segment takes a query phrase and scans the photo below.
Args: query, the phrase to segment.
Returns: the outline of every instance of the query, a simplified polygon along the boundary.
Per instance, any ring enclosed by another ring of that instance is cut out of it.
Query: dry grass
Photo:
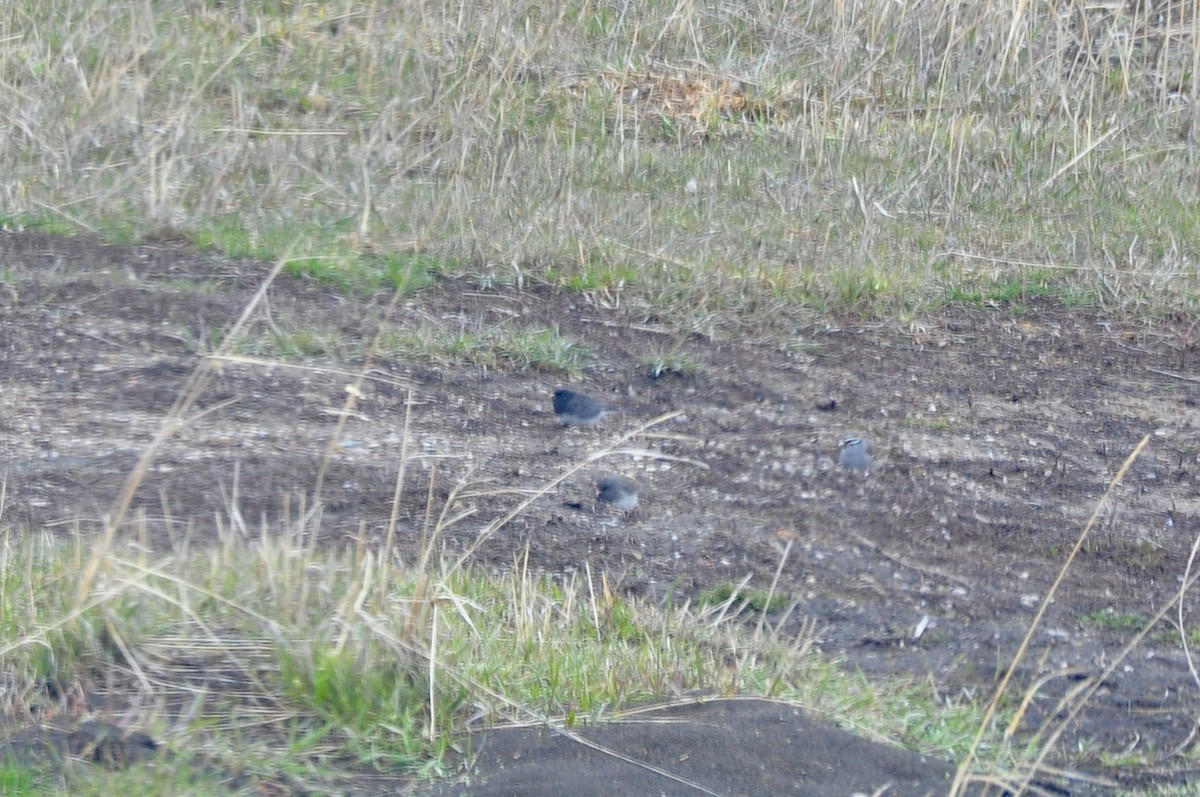
[[[475,275],[481,282],[547,280],[672,318],[679,327],[708,332],[728,323],[791,324],[795,309],[908,316],[947,301],[1022,302],[1044,294],[1144,314],[1193,310],[1196,300],[1197,187],[1192,104],[1197,95],[1197,20],[1179,3],[1022,3],[884,2],[702,4],[689,2],[533,4],[199,3],[112,4],[78,0],[56,4],[8,2],[0,19],[0,87],[6,135],[0,138],[0,186],[8,224],[100,229],[115,238],[175,232],[235,254],[275,255],[295,241],[300,265],[349,289],[374,290],[397,263]]]
[[[788,329],[804,311],[908,317],[950,301],[1020,303],[1043,294],[1147,317],[1196,309],[1197,198],[1194,102],[1200,94],[1196,20],[1169,3],[1105,4],[961,3],[617,3],[305,4],[10,2],[0,11],[0,223],[99,230],[116,239],[175,233],[234,254],[295,254],[287,264],[352,291],[374,291],[426,272],[468,273],[481,283],[545,280],[705,333],[742,325]],[[927,718],[914,697],[903,707],[856,696],[853,683],[809,657],[802,642],[740,638],[741,626],[704,614],[629,607],[597,581],[545,582],[520,568],[498,581],[430,559],[410,569],[381,549],[319,550],[319,515],[302,512],[282,528],[244,529],[232,512],[220,546],[151,557],[137,540],[104,536],[65,550],[48,538],[5,539],[0,585],[8,699],[27,697],[40,677],[109,667],[146,708],[139,721],[200,745],[219,774],[254,760],[269,781],[337,755],[430,767],[471,718],[542,718],[612,710],[640,697],[701,687],[772,692],[829,712],[864,700],[880,710],[858,728],[898,721],[946,731],[934,746],[966,752],[971,737],[957,717]],[[546,658],[577,650],[563,668],[600,668],[604,689],[538,691],[518,673],[500,670],[520,643],[542,673]],[[670,636],[677,646],[668,662],[655,644],[632,645],[633,658],[615,667],[613,649],[583,647],[583,638],[649,641]],[[574,356],[561,340],[515,341],[512,356]],[[730,682],[723,650],[747,650],[747,662]],[[231,334],[221,353],[247,343]]]

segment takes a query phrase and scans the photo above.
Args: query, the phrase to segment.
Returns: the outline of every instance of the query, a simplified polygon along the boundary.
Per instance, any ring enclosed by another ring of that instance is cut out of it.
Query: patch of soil
[[[875,743],[810,719],[798,708],[769,700],[743,699],[661,708],[633,718],[574,732],[575,739],[550,730],[508,729],[489,732],[476,753],[471,781],[432,788],[430,797],[497,797],[532,794],[607,797],[614,794],[647,794],[690,797],[703,793],[697,784],[719,794],[791,795],[809,797],[876,793],[897,797],[930,797],[947,792],[955,771],[942,761],[928,760],[887,745]]]
[[[0,760],[8,760],[9,755],[22,760],[54,765],[62,756],[69,756],[114,769],[152,760],[159,745],[145,733],[126,730],[92,718],[79,723],[72,728],[62,729],[44,725],[30,726],[0,740]]]
[[[1109,504],[1049,611],[1017,683],[1042,682],[1026,716],[1026,732],[1061,715],[1081,680],[1098,678],[1132,632],[1112,627],[1131,615],[1151,616],[1178,591],[1193,538],[1197,506],[1196,357],[1188,324],[1127,325],[1082,311],[1035,305],[1019,313],[955,310],[909,327],[795,320],[795,338],[786,343],[676,336],[643,308],[547,287],[482,289],[465,281],[444,281],[409,297],[389,314],[386,296],[359,303],[306,280],[283,276],[272,285],[250,335],[329,331],[329,351],[320,360],[262,363],[226,361],[213,375],[183,428],[166,442],[135,496],[135,508],[164,547],[212,528],[214,516],[255,531],[261,519],[279,519],[313,489],[361,355],[381,324],[399,333],[434,327],[453,332],[554,328],[597,356],[584,390],[622,408],[595,429],[562,429],[549,406],[559,375],[377,359],[329,460],[322,493],[325,542],[386,533],[410,387],[415,401],[401,523],[402,554],[413,557],[422,536],[429,490],[469,514],[442,537],[453,554],[471,547],[484,525],[621,433],[670,411],[681,413],[568,479],[477,547],[475,561],[507,567],[528,544],[533,566],[552,573],[607,569],[628,592],[659,598],[743,579],[766,588],[786,553],[780,588],[800,602],[794,616],[817,619],[826,651],[869,673],[928,676],[948,696],[988,694],[1014,653],[1068,552],[1121,464],[1145,434],[1152,438]],[[74,518],[97,519],[113,508],[126,478],[212,342],[237,319],[268,270],[264,265],[205,256],[172,242],[127,248],[88,239],[0,233],[0,465],[7,474],[6,520],[70,531]],[[1058,745],[1058,760],[1129,783],[1194,776],[1197,691],[1175,631],[1163,625],[1103,683]],[[630,516],[592,510],[596,478],[620,472],[641,484],[641,506]],[[851,433],[870,440],[878,465],[864,478],[837,466],[838,441]],[[652,377],[646,360],[676,347],[699,367],[695,375]],[[1104,767],[1101,752],[1152,761],[1140,769]]]

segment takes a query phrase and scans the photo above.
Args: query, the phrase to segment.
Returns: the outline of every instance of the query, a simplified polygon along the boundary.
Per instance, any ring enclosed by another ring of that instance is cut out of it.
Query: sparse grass
[[[919,429],[937,431],[952,431],[955,425],[951,419],[942,417],[926,417],[922,415],[916,415],[904,419],[904,424],[912,428]]]
[[[311,326],[286,332],[281,331],[246,336],[238,340],[237,349],[239,353],[251,356],[272,356],[290,359],[298,359],[312,357],[332,356],[338,353],[344,338],[337,330],[315,328]]]
[[[445,324],[431,322],[409,331],[402,332],[385,328],[380,339],[379,350],[388,356],[413,361],[468,364],[487,367],[502,367],[519,370],[526,369],[550,372],[563,372],[579,377],[595,358],[588,351],[553,329],[514,328],[506,324],[480,330],[471,325],[473,330],[448,328]]]
[[[681,345],[672,348],[657,351],[644,358],[643,363],[648,369],[650,376],[656,379],[668,374],[684,377],[694,376],[700,371],[701,365],[684,351]]]
[[[187,7],[179,0],[139,8],[76,0],[63,4],[10,2],[1,18],[0,93],[12,111],[0,148],[5,226],[98,230],[120,241],[167,229],[230,254],[272,258],[288,250],[300,272],[355,294],[381,286],[376,253],[427,257],[444,273],[467,274],[483,284],[543,280],[668,318],[683,330],[720,322],[789,327],[789,307],[864,316],[910,316],[950,302],[1017,307],[1037,296],[1146,315],[1198,309],[1198,184],[1177,177],[1197,171],[1188,99],[1198,94],[1192,56],[1199,19],[1168,20],[1151,5],[977,3],[965,18],[951,2],[893,6],[763,2],[746,6],[650,1],[621,9],[576,2],[542,9],[513,2],[460,4],[453,8],[327,2]]]
[[[1151,766],[1160,753],[1152,748],[1132,752],[1128,752],[1121,754],[1109,752],[1102,752],[1098,754],[1098,758],[1106,767],[1110,767],[1118,771]]]
[[[79,763],[70,763],[64,767],[57,768],[53,776],[48,776],[26,769],[23,774],[28,780],[7,791],[0,773],[0,794],[28,797],[108,797],[114,794],[136,794],[140,797],[177,797],[182,794],[191,797],[230,797],[231,787],[214,773],[199,772],[186,765],[178,764],[167,766],[155,762],[135,765],[118,771],[111,771]]]
[[[1140,614],[1134,613],[1118,613],[1113,607],[1108,609],[1091,613],[1087,618],[1090,622],[1099,627],[1124,633],[1134,631],[1144,626],[1148,618]]]
[[[771,595],[765,590],[730,584],[721,584],[703,591],[696,597],[699,605],[709,607],[720,607],[723,613],[727,611],[734,614],[747,610],[756,614],[784,610],[790,601],[788,596],[781,594]]]

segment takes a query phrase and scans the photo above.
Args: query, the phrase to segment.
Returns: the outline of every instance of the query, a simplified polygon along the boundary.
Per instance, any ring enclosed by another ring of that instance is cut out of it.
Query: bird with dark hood
[[[607,415],[618,410],[587,395],[564,388],[560,388],[555,391],[553,399],[553,407],[556,417],[565,425],[594,425]]]

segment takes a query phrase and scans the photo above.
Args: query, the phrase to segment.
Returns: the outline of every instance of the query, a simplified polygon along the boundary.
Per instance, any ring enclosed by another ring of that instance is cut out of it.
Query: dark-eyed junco
[[[565,388],[560,388],[555,391],[553,399],[553,408],[556,416],[565,425],[595,425],[606,415],[616,411],[614,408],[584,394],[575,392]]]
[[[638,505],[638,487],[634,481],[626,477],[618,475],[610,475],[599,480],[597,502],[604,504],[608,504],[624,511],[633,511]]]
[[[863,439],[858,437],[846,437],[841,443],[840,463],[844,467],[857,472],[866,472],[872,467],[869,444]]]

